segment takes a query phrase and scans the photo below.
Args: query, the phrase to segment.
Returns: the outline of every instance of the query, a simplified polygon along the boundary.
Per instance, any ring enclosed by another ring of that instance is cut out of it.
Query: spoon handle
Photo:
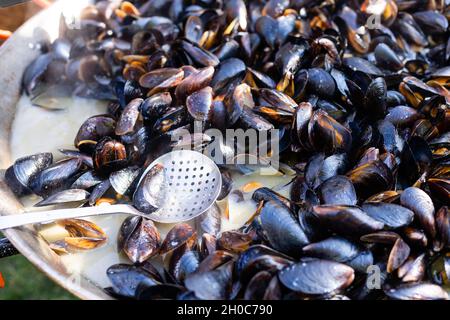
[[[57,220],[86,217],[92,216],[112,214],[120,213],[136,215],[138,211],[128,205],[122,204],[118,205],[112,205],[66,209],[62,209],[46,211],[27,212],[22,214],[5,216],[0,216],[0,230],[17,227],[30,224],[49,222]]]

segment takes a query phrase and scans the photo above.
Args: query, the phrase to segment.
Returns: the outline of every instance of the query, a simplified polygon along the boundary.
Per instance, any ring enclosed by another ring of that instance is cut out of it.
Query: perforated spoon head
[[[146,175],[151,169],[157,165],[162,166],[164,176],[161,186],[161,199],[159,208],[154,212],[148,215],[147,218],[160,223],[177,223],[187,221],[195,218],[209,209],[215,202],[220,194],[222,183],[221,174],[219,169],[215,163],[208,157],[199,152],[187,150],[177,150],[166,154],[157,159],[151,164],[147,168],[141,178],[138,185],[142,183]]]

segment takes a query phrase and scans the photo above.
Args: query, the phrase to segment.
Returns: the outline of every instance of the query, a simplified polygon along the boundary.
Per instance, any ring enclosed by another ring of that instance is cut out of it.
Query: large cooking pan
[[[12,122],[16,111],[16,106],[21,93],[21,79],[26,66],[40,53],[29,44],[40,42],[44,34],[35,31],[36,27],[40,27],[55,35],[57,31],[61,12],[69,10],[74,15],[90,1],[84,0],[62,0],[57,2],[48,9],[44,10],[24,24],[0,49],[0,146],[0,169],[6,169],[12,162],[9,142]],[[83,299],[109,299],[110,297],[99,288],[83,277],[75,277],[66,270],[59,257],[49,247],[32,226],[5,231],[4,234],[20,253],[50,278],[73,294]],[[23,213],[24,208],[4,182],[4,170],[0,174],[0,215],[14,215]]]

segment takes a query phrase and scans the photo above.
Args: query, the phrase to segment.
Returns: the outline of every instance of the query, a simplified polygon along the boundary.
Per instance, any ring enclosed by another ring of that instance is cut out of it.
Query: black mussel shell
[[[414,213],[410,210],[404,207],[394,204],[380,202],[378,203],[366,203],[362,205],[362,209],[370,216],[376,220],[384,223],[386,227],[394,229],[404,227],[410,225],[414,218]]]
[[[336,205],[357,205],[357,198],[355,189],[350,179],[344,176],[335,176],[323,182],[320,187],[320,196],[322,200],[323,204]]]
[[[113,285],[113,289],[115,293],[121,296],[128,297],[132,298],[135,297],[137,287],[143,283],[150,285],[155,285],[159,283],[153,279],[150,273],[149,273],[142,268],[135,266],[123,264],[117,264],[109,267],[107,271],[107,275]]]
[[[207,68],[199,69],[197,72],[185,77],[177,87],[175,91],[175,95],[179,102],[185,102],[186,97],[199,90],[200,90],[209,85],[213,77],[215,71],[213,67],[205,67]]]
[[[320,68],[314,68],[308,70],[309,77],[308,78],[307,90],[311,92],[316,94],[321,97],[333,97],[336,89],[336,84],[333,78],[329,73],[324,70]]]
[[[267,201],[264,205],[258,218],[260,221],[266,237],[273,248],[288,255],[297,256],[299,255],[301,248],[308,244],[309,241],[306,235],[292,213],[289,208],[275,201]]]
[[[370,196],[383,191],[389,190],[391,185],[393,181],[392,172],[383,162],[379,160],[375,160],[360,166],[347,173],[347,175],[352,182],[356,190],[358,195],[364,199]]]
[[[84,167],[82,160],[78,158],[71,158],[57,162],[43,170],[39,172],[30,179],[29,186],[34,193],[45,198],[55,193],[68,189],[76,180]]]
[[[359,255],[361,251],[359,247],[354,243],[342,237],[334,236],[315,243],[310,244],[304,247],[303,251],[305,255],[309,256],[343,263],[351,260],[355,258]]]
[[[45,199],[39,202],[34,206],[41,207],[53,205],[67,205],[71,204],[72,205],[76,204],[81,206],[88,201],[90,195],[87,191],[80,189],[68,189],[51,195]]]
[[[257,189],[253,194],[251,198],[255,201],[259,203],[259,202],[264,201],[264,202],[269,201],[276,201],[285,206],[291,209],[293,208],[292,204],[289,199],[288,199],[277,193],[271,189],[266,187],[265,187]]]
[[[211,118],[213,95],[213,91],[211,87],[206,87],[190,95],[186,100],[186,106],[188,111],[190,115],[194,121],[201,121],[203,122],[208,120]]]
[[[144,101],[141,106],[141,112],[145,120],[151,120],[155,119],[164,114],[169,110],[172,104],[172,95],[168,92],[164,92],[153,95],[145,100]]]
[[[332,154],[341,151],[349,151],[352,145],[352,138],[351,131],[332,118],[325,112],[321,110],[316,110],[313,114],[308,126],[308,134],[310,143],[316,151],[321,151],[327,154]]]
[[[346,288],[351,285],[354,279],[354,270],[347,265],[332,261],[316,259],[305,259],[297,263],[289,266],[279,272],[279,278],[282,284],[291,290],[308,295],[325,295]]]
[[[186,291],[184,287],[178,285],[170,284],[164,284],[148,285],[146,282],[139,284],[135,292],[135,296],[137,300],[145,300],[143,301],[152,300],[175,300],[182,294]]]
[[[133,100],[126,106],[121,115],[117,123],[115,130],[115,135],[121,136],[132,133],[135,131],[138,120],[140,116],[140,108],[143,102],[143,99],[138,98]]]
[[[236,262],[235,266],[235,270],[237,275],[241,275],[243,271],[249,267],[255,260],[263,256],[278,256],[282,258],[288,258],[284,254],[264,245],[258,244],[250,247],[242,253],[241,253]]]
[[[272,274],[266,271],[261,271],[254,276],[247,285],[244,295],[244,300],[262,300],[269,285],[272,279]]]
[[[374,115],[376,117],[382,117],[385,115],[387,106],[387,86],[385,81],[383,77],[378,77],[372,81],[367,89],[364,103],[366,111],[367,112]]]
[[[384,223],[377,221],[369,216],[358,207],[354,206],[321,205],[313,207],[313,214],[318,220],[324,226],[340,234],[352,236],[365,234],[381,230],[384,228]]]
[[[41,153],[16,160],[14,164],[6,170],[5,174],[5,178],[6,182],[11,189],[16,195],[20,196],[25,195],[31,193],[29,186],[30,180],[37,174],[43,170],[50,166],[53,161],[53,155],[50,153]]]
[[[387,273],[391,273],[399,268],[406,261],[410,254],[410,247],[404,242],[402,238],[398,238],[395,242],[392,248],[388,258],[387,265]]]
[[[399,70],[404,66],[398,54],[391,49],[387,44],[383,43],[379,43],[375,48],[374,53],[377,65],[382,68],[395,71]]]
[[[74,143],[76,148],[81,149],[79,150],[89,152],[94,150],[96,143],[105,137],[114,135],[115,132],[116,122],[111,116],[105,115],[101,115],[99,116],[95,116],[88,119],[83,123],[78,132]]]
[[[194,273],[188,276],[185,280],[185,285],[188,290],[193,291],[196,297],[203,300],[223,300],[230,297],[233,278],[233,261],[231,261],[214,270],[202,273]]]
[[[246,67],[245,63],[241,60],[236,58],[230,58],[220,63],[219,68],[216,72],[210,84],[216,94],[221,90],[234,81],[241,81],[245,75]]]

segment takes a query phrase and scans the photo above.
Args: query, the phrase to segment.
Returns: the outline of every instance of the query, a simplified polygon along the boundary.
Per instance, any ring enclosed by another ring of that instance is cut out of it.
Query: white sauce
[[[57,160],[63,156],[57,150],[63,148],[73,149],[73,142],[79,128],[86,119],[94,115],[106,113],[106,104],[98,101],[75,98],[63,102],[68,104],[65,109],[60,111],[49,111],[32,105],[28,97],[24,96],[19,101],[12,131],[11,146],[13,159],[41,152],[52,152]],[[106,269],[110,266],[117,263],[130,263],[124,255],[117,252],[117,235],[121,224],[126,217],[125,215],[113,215],[86,219],[96,223],[108,234],[107,244],[95,250],[71,254],[63,255],[62,259],[69,271],[75,274],[80,274],[102,287],[107,287],[111,285],[106,275]],[[229,220],[223,215],[222,222],[222,231],[233,230],[241,227],[251,216],[257,208],[257,204],[250,199],[251,193],[245,195],[245,201],[237,202],[237,197],[229,197]],[[267,187],[274,187],[287,183],[286,178],[278,176],[261,176],[253,174],[248,176],[233,175],[235,189],[238,189],[250,182],[258,182]],[[42,227],[41,235],[50,242],[61,239],[67,234],[62,227],[52,225]],[[23,199],[24,205],[28,207],[39,201],[38,197],[34,196]],[[173,225],[158,225],[162,240]],[[288,188],[284,188],[280,193],[287,196]],[[226,200],[218,204],[223,209],[226,205]]]

